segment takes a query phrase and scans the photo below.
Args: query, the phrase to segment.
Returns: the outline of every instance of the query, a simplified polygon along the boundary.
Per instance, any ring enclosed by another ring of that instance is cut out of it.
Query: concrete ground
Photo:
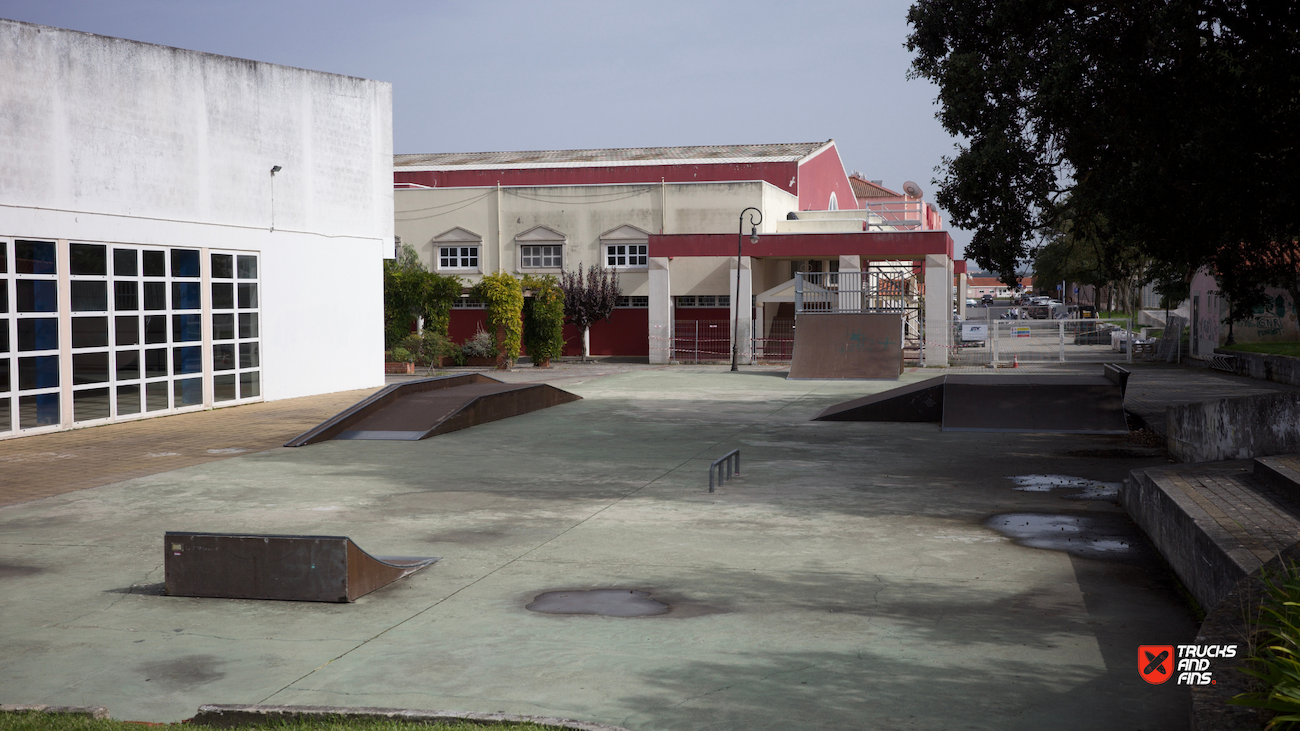
[[[898,384],[786,381],[777,369],[670,368],[573,366],[555,375],[585,400],[419,442],[330,442],[299,449],[269,449],[0,508],[0,702],[107,705],[116,718],[157,721],[187,718],[203,703],[361,705],[560,716],[642,729],[821,728],[1185,728],[1189,717],[1186,688],[1146,685],[1134,667],[1137,645],[1192,642],[1197,624],[1162,564],[1114,503],[1061,499],[1067,491],[1017,492],[1012,476],[1046,474],[1117,483],[1130,469],[1164,463],[1164,453],[1112,436],[944,433],[934,424],[810,422],[823,407]],[[444,557],[435,566],[347,605],[162,597],[162,533],[168,530],[348,535],[371,553]],[[540,592],[591,588],[639,589],[673,606],[668,615],[634,618],[539,614],[523,609]],[[707,494],[708,462],[738,446],[744,475]],[[935,375],[910,371],[905,383]]]

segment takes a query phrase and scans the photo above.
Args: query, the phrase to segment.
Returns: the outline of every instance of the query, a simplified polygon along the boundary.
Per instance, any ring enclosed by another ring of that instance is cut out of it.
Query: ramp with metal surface
[[[578,400],[579,396],[546,384],[508,384],[478,373],[430,378],[391,385],[290,441],[284,446],[297,447],[332,439],[389,440],[417,440]]]
[[[789,379],[898,379],[903,371],[902,316],[895,314],[867,313],[804,313],[797,315]]]
[[[937,422],[942,420],[944,392],[944,377],[940,376],[832,406],[822,411],[814,420],[827,421],[879,421],[902,422]]]
[[[167,596],[176,596],[338,602],[351,602],[379,588],[439,561],[436,557],[425,558],[369,555],[344,536],[304,536],[166,532],[165,537],[165,584]]]
[[[1105,376],[996,374],[992,375],[949,375],[931,379],[829,407],[813,419],[825,421],[941,422],[943,431],[1040,432],[1098,434],[1123,434],[1128,432],[1122,399],[1128,371],[1108,368]]]

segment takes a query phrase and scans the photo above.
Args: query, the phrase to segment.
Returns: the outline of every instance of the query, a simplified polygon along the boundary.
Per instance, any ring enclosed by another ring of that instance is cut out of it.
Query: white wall
[[[382,384],[382,256],[391,255],[393,234],[391,84],[4,20],[0,20],[0,236],[248,250],[262,253],[263,396],[274,399]],[[272,178],[273,164],[283,168]]]

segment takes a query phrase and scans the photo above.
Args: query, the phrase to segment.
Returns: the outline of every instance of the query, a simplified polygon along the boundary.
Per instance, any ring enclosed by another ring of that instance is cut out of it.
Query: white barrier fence
[[[1131,319],[998,320],[977,320],[954,323],[952,355],[949,360],[952,365],[1008,365],[1016,363],[1094,363],[1122,361],[1132,363],[1134,349],[1147,347],[1133,331]]]

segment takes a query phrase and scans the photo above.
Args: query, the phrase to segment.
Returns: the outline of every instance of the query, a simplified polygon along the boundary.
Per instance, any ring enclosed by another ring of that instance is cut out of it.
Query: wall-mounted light
[[[283,169],[280,165],[275,165],[270,169],[271,181],[271,223],[269,229],[272,233],[274,230],[275,213],[274,184],[274,175]]]

